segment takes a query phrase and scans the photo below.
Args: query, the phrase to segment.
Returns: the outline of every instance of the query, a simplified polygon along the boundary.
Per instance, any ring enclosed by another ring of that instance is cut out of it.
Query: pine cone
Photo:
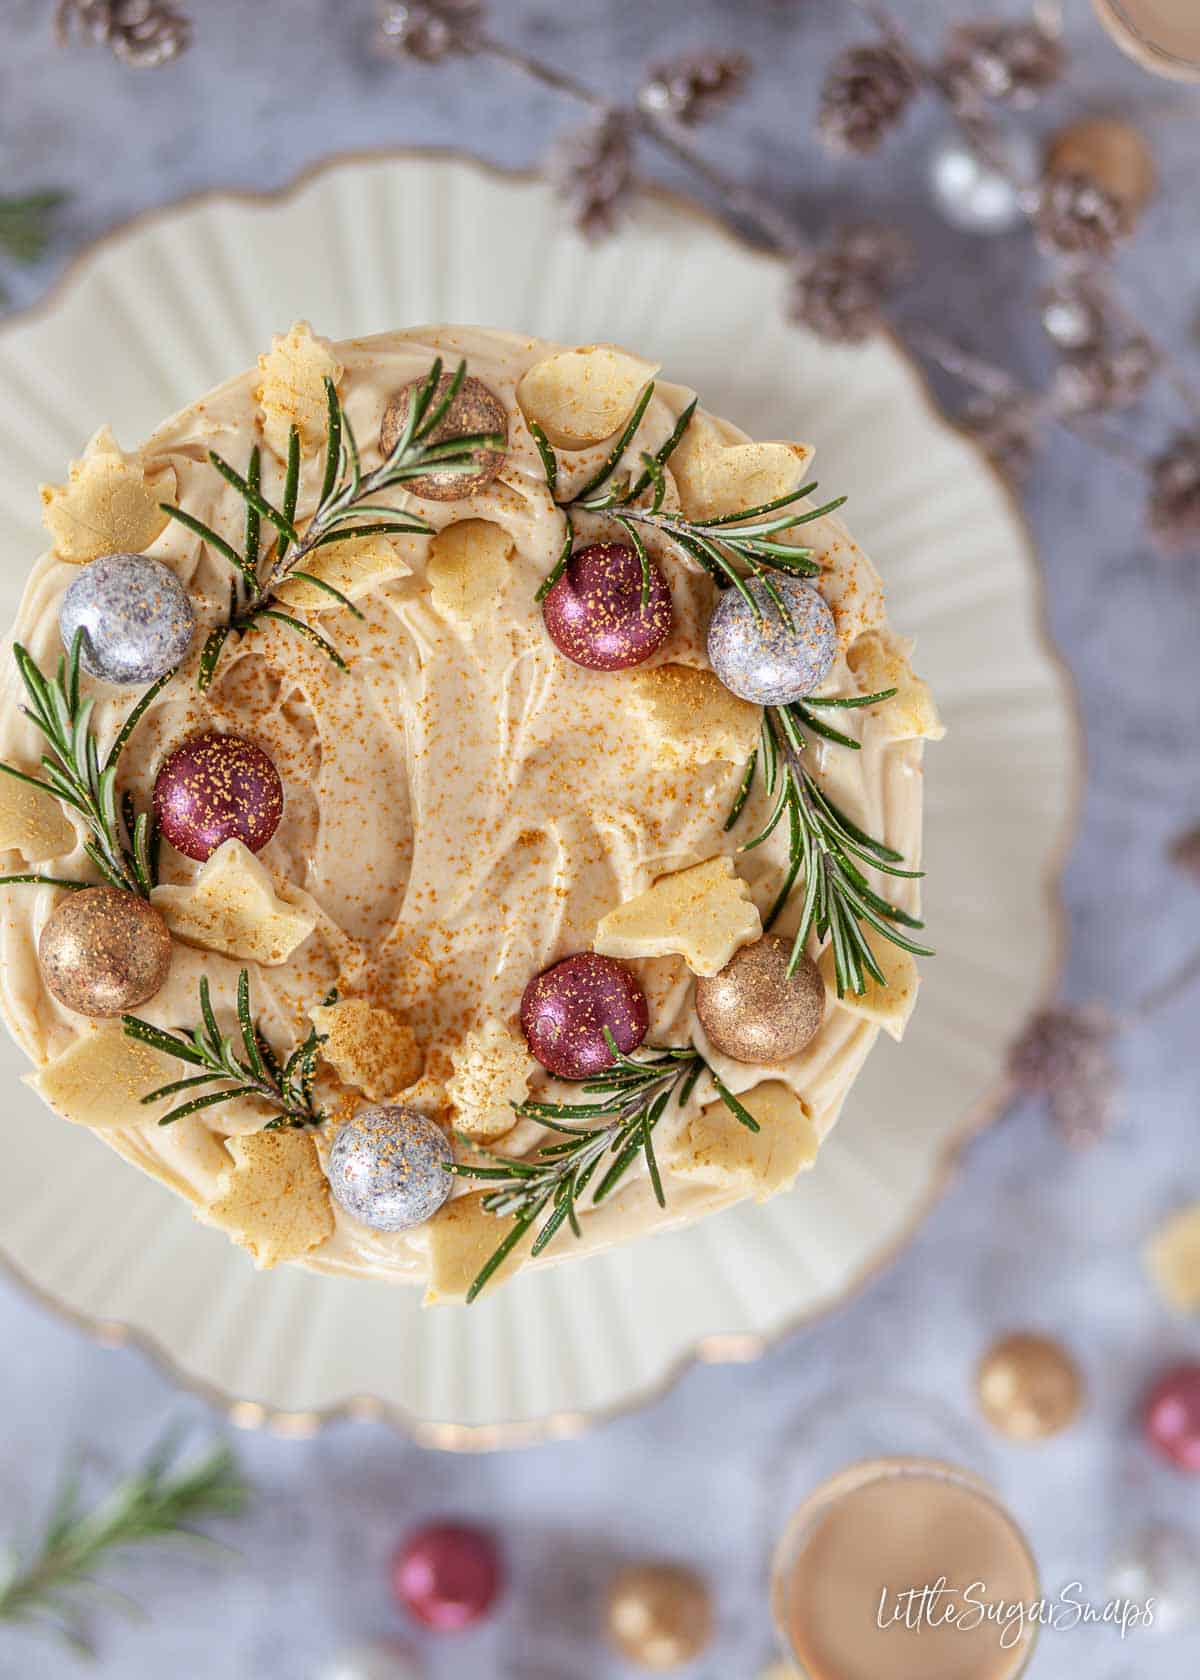
[[[885,301],[891,289],[910,276],[913,269],[913,251],[908,241],[899,231],[871,223],[837,229],[825,244],[795,261],[791,267],[788,306],[789,315],[822,337],[834,342],[859,343],[872,335],[881,323]]]
[[[990,100],[1005,101],[1018,108],[1029,108],[1062,77],[1067,62],[1062,40],[1035,22],[1011,24],[988,22],[972,25],[961,24],[954,27],[937,73],[955,105],[968,105]]]
[[[548,173],[581,233],[596,240],[613,232],[634,186],[633,162],[634,156],[627,115],[615,110],[558,140],[548,159]]]
[[[1159,364],[1159,358],[1153,346],[1143,337],[1135,337],[1114,348],[1104,345],[1063,361],[1056,372],[1051,387],[1051,403],[1056,414],[1067,417],[1115,411],[1132,406],[1142,397]]]
[[[908,58],[895,45],[885,43],[849,48],[839,55],[829,70],[822,92],[817,129],[826,147],[833,153],[863,155],[873,152],[903,117],[917,90],[917,77]]]
[[[117,58],[135,68],[156,67],[178,58],[191,43],[192,27],[190,20],[163,0],[58,0],[55,17],[55,29],[60,46],[67,43],[73,26],[77,25],[85,39],[107,46]]]
[[[1200,887],[1200,824],[1176,836],[1170,847],[1169,855],[1171,863],[1196,885]]]
[[[486,0],[381,0],[375,40],[377,49],[387,55],[406,58],[425,64],[437,64],[451,56],[471,54],[477,50],[486,18]]]
[[[974,438],[998,470],[1014,484],[1022,482],[1033,466],[1039,440],[1038,416],[1035,407],[1027,397],[998,397],[978,395],[969,402],[961,420],[962,427]]]
[[[1118,1027],[1103,1005],[1062,1005],[1037,1012],[1010,1050],[1009,1068],[1012,1079],[1022,1091],[1047,1097],[1052,1116],[1068,1142],[1078,1147],[1093,1143],[1108,1131],[1115,1114],[1121,1082],[1113,1051]]]
[[[1132,232],[1136,218],[1130,209],[1085,176],[1077,174],[1054,175],[1043,181],[1036,218],[1037,233],[1043,245],[1057,253],[1101,259],[1110,258],[1119,242]]]
[[[1179,433],[1163,453],[1151,464],[1151,487],[1147,509],[1147,519],[1150,530],[1160,547],[1167,551],[1183,551],[1200,548],[1200,433]]]
[[[751,61],[741,52],[710,51],[685,55],[652,67],[639,91],[638,100],[644,110],[667,115],[685,124],[696,125],[707,121],[723,107],[739,98],[745,91],[752,69]]]

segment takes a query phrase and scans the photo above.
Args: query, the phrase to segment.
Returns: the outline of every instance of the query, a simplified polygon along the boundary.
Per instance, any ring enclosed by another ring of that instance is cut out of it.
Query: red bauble
[[[1200,1363],[1182,1363],[1169,1369],[1157,1380],[1144,1403],[1143,1426],[1147,1440],[1159,1453],[1179,1468],[1200,1474]]]
[[[399,1603],[420,1623],[437,1632],[457,1632],[472,1626],[490,1610],[502,1586],[501,1560],[497,1544],[488,1533],[467,1525],[440,1522],[415,1531],[397,1551],[392,1562],[392,1588]]]
[[[671,594],[659,568],[651,560],[649,595],[644,606],[642,561],[630,546],[599,541],[574,551],[565,571],[547,595],[543,607],[545,626],[559,650],[575,663],[594,670],[613,671],[639,665],[662,647],[674,624]]]
[[[259,851],[275,833],[283,812],[284,797],[281,779],[271,759],[254,743],[239,736],[208,733],[183,742],[169,753],[157,775],[153,797],[154,810],[164,837],[182,854],[205,862],[225,841],[236,837],[253,852]]]
[[[576,1080],[589,1078],[611,1067],[614,1059],[604,1034],[607,1027],[622,1054],[629,1054],[643,1042],[650,1024],[645,996],[631,972],[616,959],[592,953],[581,953],[565,959],[536,977],[526,988],[521,1003],[521,1022],[531,1053],[550,1072],[562,1078]]]

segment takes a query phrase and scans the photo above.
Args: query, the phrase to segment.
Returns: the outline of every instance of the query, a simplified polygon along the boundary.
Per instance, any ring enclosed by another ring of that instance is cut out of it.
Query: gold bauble
[[[660,1672],[681,1667],[699,1657],[710,1643],[713,1633],[713,1615],[710,1592],[703,1578],[689,1569],[664,1563],[641,1563],[622,1570],[611,1585],[607,1605],[607,1628],[611,1641],[626,1660],[644,1669]]]
[[[502,403],[483,382],[469,375],[464,380],[452,404],[427,441],[441,444],[464,436],[498,434],[507,439],[507,413]],[[454,501],[474,494],[488,486],[505,460],[504,450],[484,450],[477,457],[479,469],[473,472],[430,472],[406,481],[403,487],[419,497],[443,501]],[[391,454],[406,424],[413,396],[425,381],[417,380],[399,390],[389,399],[382,419],[379,442],[380,452],[385,459]],[[443,374],[426,413],[431,412],[444,398],[452,380],[452,374]]]
[[[1059,1343],[1038,1333],[1010,1333],[994,1343],[983,1356],[976,1373],[976,1395],[982,1412],[995,1428],[1012,1439],[1033,1441],[1057,1434],[1073,1422],[1082,1408],[1083,1388],[1081,1374],[1071,1354]]]
[[[1046,172],[1050,177],[1082,176],[1105,193],[1125,211],[1131,228],[1153,196],[1156,184],[1156,169],[1152,152],[1142,133],[1127,121],[1110,117],[1092,117],[1073,122],[1050,137],[1046,155]]]
[[[825,1013],[826,989],[816,964],[805,954],[790,979],[787,972],[793,946],[788,940],[768,935],[741,949],[715,977],[696,980],[696,1010],[712,1047],[738,1062],[760,1065],[779,1063],[799,1053],[818,1031]]]
[[[167,977],[172,954],[171,936],[161,913],[132,892],[102,886],[73,892],[57,906],[43,928],[37,950],[43,979],[52,995],[70,1010],[95,1019],[116,1016],[147,1001],[159,991]]]

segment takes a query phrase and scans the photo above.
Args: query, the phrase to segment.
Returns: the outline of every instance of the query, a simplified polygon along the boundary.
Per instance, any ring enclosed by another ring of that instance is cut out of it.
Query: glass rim
[[[1145,32],[1145,27],[1129,15],[1124,0],[1092,0],[1093,9],[1117,45],[1151,72],[1182,80],[1200,80],[1200,50],[1193,56],[1179,53],[1160,44]]]

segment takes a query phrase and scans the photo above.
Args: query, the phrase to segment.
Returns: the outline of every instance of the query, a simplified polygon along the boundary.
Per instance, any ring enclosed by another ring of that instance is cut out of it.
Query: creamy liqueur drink
[[[1012,1680],[1026,1670],[1037,1629],[1016,1612],[1039,1598],[1037,1569],[1023,1536],[986,1484],[968,1472],[925,1458],[880,1458],[853,1465],[823,1484],[798,1511],[780,1543],[773,1570],[773,1608],[782,1643],[804,1680]]]
[[[1093,0],[1094,7],[1105,26],[1125,52],[1156,73],[1182,80],[1200,80],[1200,4],[1195,0]]]

